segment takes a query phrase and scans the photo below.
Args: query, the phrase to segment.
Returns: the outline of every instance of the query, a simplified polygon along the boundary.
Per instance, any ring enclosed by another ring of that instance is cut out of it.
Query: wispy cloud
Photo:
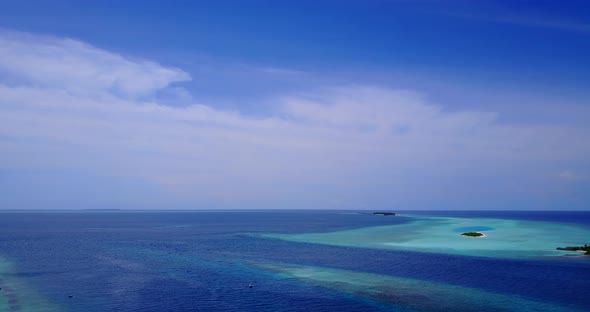
[[[570,170],[564,170],[560,172],[559,171],[558,178],[561,180],[570,182],[574,182],[578,181],[586,179],[585,178],[585,176],[581,176],[580,174]]]
[[[183,70],[166,67],[150,61],[130,59],[75,40],[2,32],[0,36],[0,133],[0,169],[51,171],[54,181],[73,171],[145,183],[162,193],[160,207],[175,203],[183,207],[204,208],[361,208],[389,204],[410,209],[436,204],[448,208],[479,203],[490,208],[520,195],[522,186],[539,187],[536,181],[541,167],[551,172],[573,164],[586,164],[590,156],[589,132],[587,128],[498,124],[494,113],[477,111],[446,111],[417,92],[373,86],[320,87],[304,93],[283,95],[275,99],[275,109],[264,117],[250,117],[239,112],[216,109],[215,105],[192,102],[192,97],[183,90],[185,105],[173,107],[148,99],[146,94],[176,89],[175,83],[191,78]],[[0,200],[29,205],[37,203],[30,193],[18,190]],[[81,199],[72,194],[70,205],[79,207]],[[129,193],[125,202],[146,194]]]
[[[98,49],[79,41],[65,38],[57,38],[6,31],[0,31],[0,70],[5,78],[8,78],[15,84],[84,92],[106,92],[115,93],[119,96],[135,97],[150,94],[175,82],[190,80],[190,76],[180,69],[164,67],[154,62],[136,59],[131,59],[104,50]]]
[[[502,15],[498,14],[493,15],[479,14],[455,13],[451,13],[450,16],[467,19],[496,23],[501,23],[517,25],[528,27],[553,29],[573,32],[586,33],[590,33],[590,24],[578,21],[561,19],[556,19],[553,17],[544,17],[520,15],[511,14],[507,13]]]
[[[274,75],[301,75],[306,73],[303,71],[291,69],[274,67],[262,67],[257,69],[263,73]]]

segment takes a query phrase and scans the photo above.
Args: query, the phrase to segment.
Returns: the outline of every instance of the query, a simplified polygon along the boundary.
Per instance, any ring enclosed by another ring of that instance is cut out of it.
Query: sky
[[[44,1],[0,1],[0,209],[257,209],[590,210],[590,5],[583,1],[406,1],[402,0],[334,1]]]

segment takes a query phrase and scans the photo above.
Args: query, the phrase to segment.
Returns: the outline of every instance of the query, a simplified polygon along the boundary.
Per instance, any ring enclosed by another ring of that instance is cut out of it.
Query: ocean
[[[590,257],[578,252],[556,251],[556,247],[590,244],[590,212],[468,211],[400,211],[398,216],[378,216],[362,211],[106,211],[0,211],[0,311],[371,311],[590,311]],[[462,237],[462,230],[479,230],[487,236],[482,238]]]

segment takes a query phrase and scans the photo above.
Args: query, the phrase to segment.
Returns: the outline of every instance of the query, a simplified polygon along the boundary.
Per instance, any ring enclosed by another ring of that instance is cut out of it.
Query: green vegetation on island
[[[484,236],[484,234],[477,232],[468,232],[460,234],[463,236],[475,237],[479,237]]]
[[[590,245],[589,247],[586,243],[584,246],[578,246],[580,247],[575,246],[561,247],[557,247],[556,250],[575,251],[582,251],[586,252],[583,254],[588,255],[590,255]]]

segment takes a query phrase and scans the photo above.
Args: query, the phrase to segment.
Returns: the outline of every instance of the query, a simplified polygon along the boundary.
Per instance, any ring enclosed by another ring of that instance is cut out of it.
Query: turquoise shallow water
[[[376,301],[397,311],[452,311],[456,312],[469,311],[569,311],[582,311],[570,306],[553,304],[533,300],[521,297],[492,293],[472,288],[429,282],[421,280],[374,274],[357,271],[352,271],[310,266],[299,266],[280,264],[263,264],[258,266],[275,272],[285,277],[351,294],[355,296],[367,298]]]
[[[590,311],[590,282],[586,277],[590,269],[590,258],[576,253],[555,251],[555,247],[588,243],[590,218],[589,213],[502,212],[438,212],[438,216],[417,215],[397,217],[386,217],[350,211],[156,212],[123,212],[0,212],[0,299],[0,311],[77,311],[92,312],[115,311],[268,311],[337,311],[342,312],[405,311]],[[486,238],[461,237],[460,232],[474,230],[486,233]]]
[[[15,277],[16,269],[15,264],[1,257],[0,258],[0,312],[17,312],[15,311],[32,312],[40,311],[51,312],[60,311],[59,308],[37,292],[34,288],[29,285],[22,279]]]
[[[495,228],[484,226],[469,226],[465,227],[459,227],[452,230],[456,233],[475,232],[487,232],[495,230]]]
[[[342,246],[383,249],[392,249],[471,256],[506,258],[546,257],[551,256],[579,255],[581,253],[556,250],[557,247],[585,245],[590,238],[590,229],[576,225],[535,221],[484,218],[433,217],[405,217],[411,219],[410,223],[385,226],[366,227],[357,229],[320,233],[282,234],[269,234],[265,236],[290,241]],[[486,237],[467,237],[459,234],[470,231],[482,232]]]

